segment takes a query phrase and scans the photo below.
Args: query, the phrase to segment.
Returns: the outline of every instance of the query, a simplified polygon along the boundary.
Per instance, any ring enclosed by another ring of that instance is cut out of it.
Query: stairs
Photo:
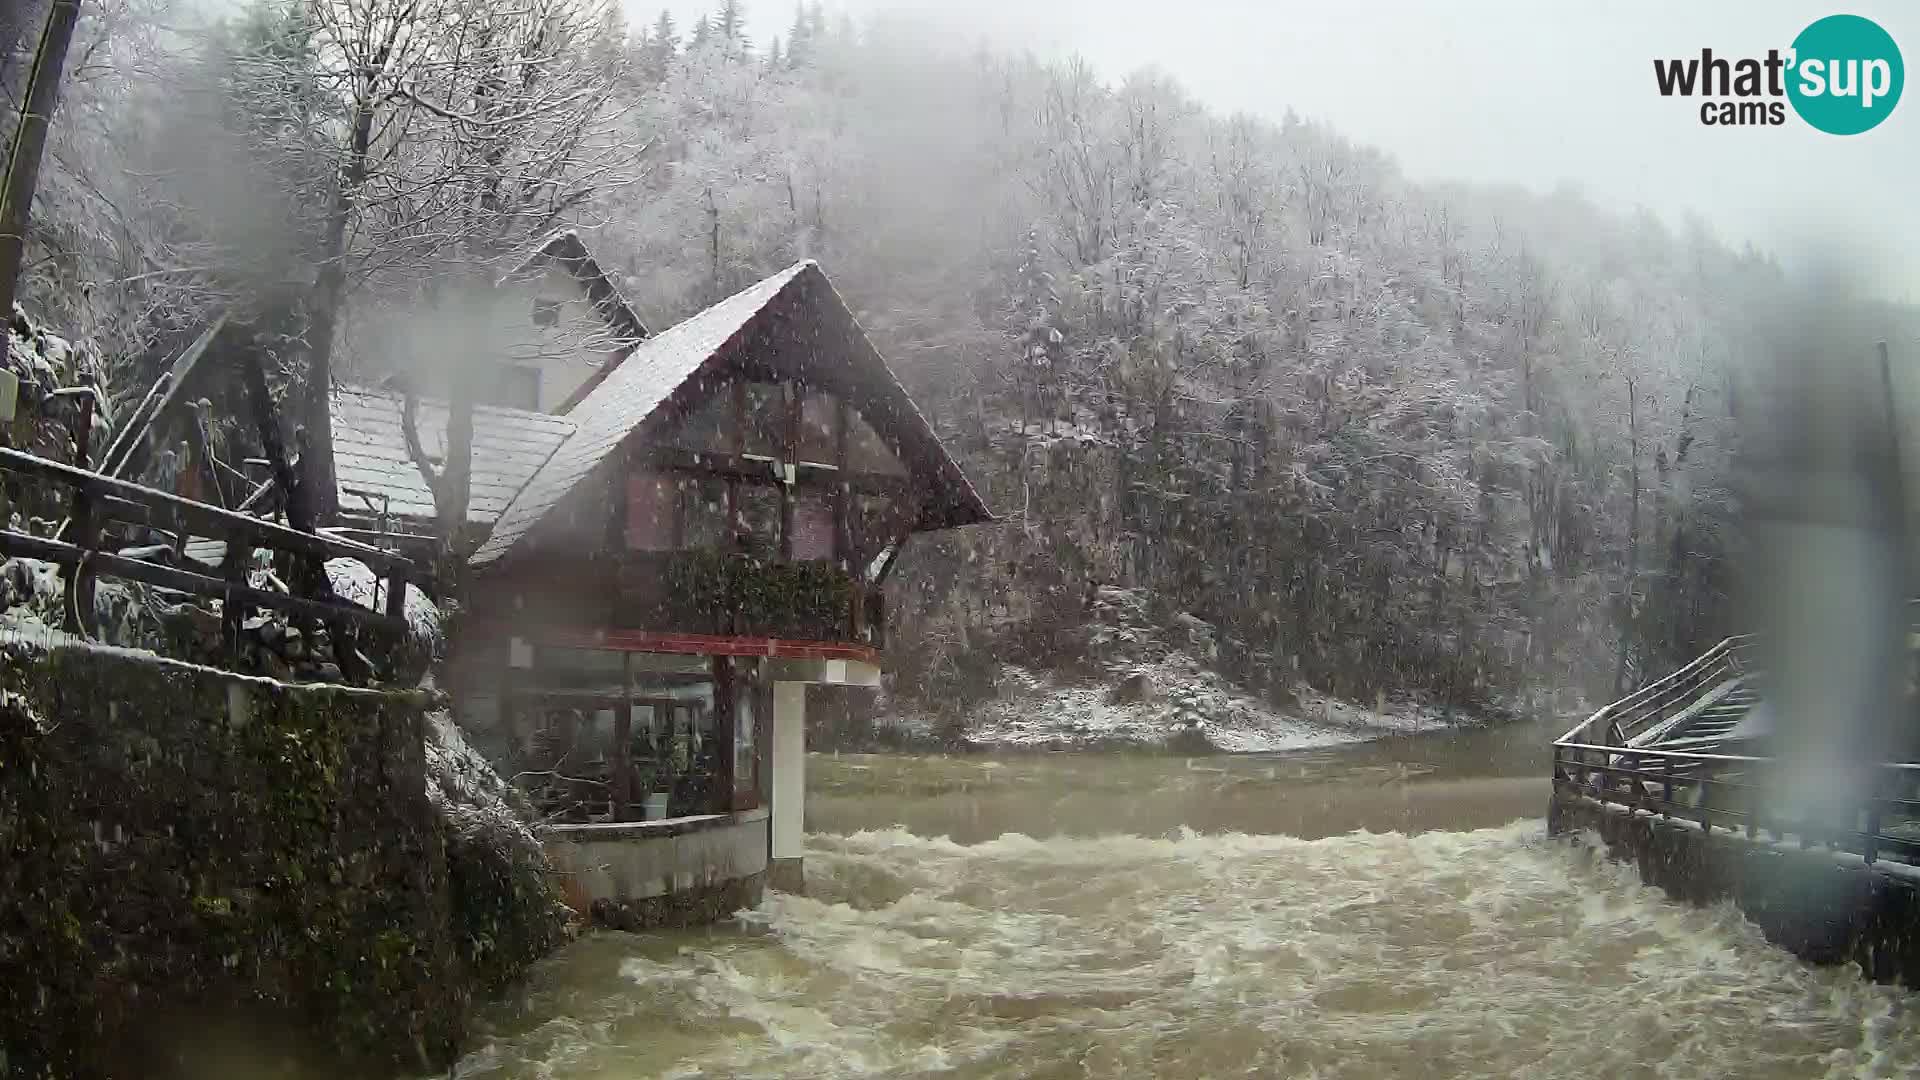
[[[1663,745],[1674,743],[1691,743],[1720,740],[1746,717],[1758,699],[1758,692],[1742,679],[1739,685],[1732,688],[1723,696],[1706,706],[1680,725],[1663,740]]]
[[[1628,745],[1646,747],[1657,746],[1669,749],[1697,749],[1718,744],[1750,714],[1760,696],[1746,673],[1732,675],[1714,684],[1672,715],[1629,740]]]

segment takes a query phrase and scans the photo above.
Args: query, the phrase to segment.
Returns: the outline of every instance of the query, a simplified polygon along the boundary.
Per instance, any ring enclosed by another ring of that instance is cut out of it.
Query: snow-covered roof
[[[517,263],[500,278],[501,285],[523,279],[550,265],[564,269],[580,283],[597,309],[623,340],[636,341],[646,338],[650,333],[617,285],[596,260],[577,233],[571,229],[560,229],[544,237]]]
[[[582,399],[567,416],[577,429],[545,463],[500,515],[491,535],[472,557],[474,564],[485,564],[504,554],[563,497],[613,452],[623,440],[678,388],[718,354],[766,305],[816,265],[806,260],[716,304],[644,342]]]
[[[732,349],[782,299],[802,306],[816,321],[816,330],[829,325],[846,345],[812,361],[826,360],[828,370],[865,399],[855,403],[870,422],[878,423],[898,442],[904,458],[933,497],[922,508],[916,529],[946,528],[993,520],[991,513],[869,341],[824,273],[811,260],[797,263],[639,344],[566,414],[577,427],[502,511],[488,539],[471,558],[475,564],[486,564],[509,552],[549,511],[602,464],[642,424],[678,390],[703,371],[733,362]]]
[[[433,497],[407,452],[402,423],[403,397],[396,393],[365,388],[339,387],[332,395],[332,420],[338,505],[347,510],[430,519],[434,515]],[[576,427],[571,417],[507,408],[475,406],[469,522],[492,523]],[[417,420],[421,445],[429,455],[444,455],[448,408],[444,402],[420,399]]]

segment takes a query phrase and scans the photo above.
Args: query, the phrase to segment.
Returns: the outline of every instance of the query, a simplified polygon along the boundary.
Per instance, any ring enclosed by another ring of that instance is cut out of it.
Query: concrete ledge
[[[1644,883],[1658,886],[1675,899],[1700,906],[1728,898],[1775,944],[1812,963],[1857,963],[1865,977],[1920,988],[1920,884],[1905,865],[1868,865],[1856,855],[1746,840],[1743,835],[1715,829],[1710,835],[1692,822],[1661,818],[1645,811],[1600,801],[1585,795],[1555,791],[1550,818],[1556,833],[1591,829],[1600,835],[1611,857],[1636,863]]]
[[[682,835],[764,820],[770,815],[766,807],[751,810],[714,814],[690,815],[653,821],[574,823],[550,825],[543,832],[549,840],[568,842],[595,842],[650,839]]]
[[[560,826],[543,837],[556,883],[572,908],[604,925],[633,929],[713,921],[759,901],[768,864],[769,814],[765,808],[734,813],[694,816],[655,822],[612,823]]]

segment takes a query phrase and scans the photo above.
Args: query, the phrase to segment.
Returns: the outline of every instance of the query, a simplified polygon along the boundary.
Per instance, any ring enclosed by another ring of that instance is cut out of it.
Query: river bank
[[[1113,674],[1095,678],[1079,672],[1038,672],[1012,664],[1000,667],[989,699],[942,710],[921,702],[896,702],[866,723],[828,729],[818,743],[832,750],[916,752],[1105,751],[1166,751],[1184,753],[1269,754],[1334,747],[1439,732],[1507,726],[1532,715],[1518,704],[1467,709],[1408,694],[1379,696],[1367,703],[1348,701],[1298,681],[1282,694],[1253,695],[1187,655],[1175,653],[1154,661],[1116,666]],[[1548,716],[1573,715],[1543,701]]]

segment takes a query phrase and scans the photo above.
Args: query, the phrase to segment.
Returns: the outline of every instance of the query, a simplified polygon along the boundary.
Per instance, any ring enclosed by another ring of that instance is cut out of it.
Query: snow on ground
[[[376,576],[371,569],[356,559],[342,557],[329,560],[324,566],[336,596],[373,611],[384,611],[387,583]],[[433,602],[415,585],[407,584],[404,608],[404,617],[416,642],[431,655],[441,651],[444,645],[441,613]]]
[[[1003,672],[1000,699],[977,708],[966,718],[965,733],[969,742],[995,748],[1126,746],[1155,747],[1200,740],[1221,751],[1245,753],[1270,752],[1347,744],[1398,734],[1441,729],[1450,723],[1439,710],[1410,702],[1377,702],[1371,709],[1319,693],[1303,685],[1296,689],[1297,705],[1281,709],[1239,691],[1183,653],[1175,652],[1158,661],[1139,664],[1132,670],[1145,679],[1131,684],[1061,682],[1011,666]],[[1139,701],[1115,688],[1142,690]]]

